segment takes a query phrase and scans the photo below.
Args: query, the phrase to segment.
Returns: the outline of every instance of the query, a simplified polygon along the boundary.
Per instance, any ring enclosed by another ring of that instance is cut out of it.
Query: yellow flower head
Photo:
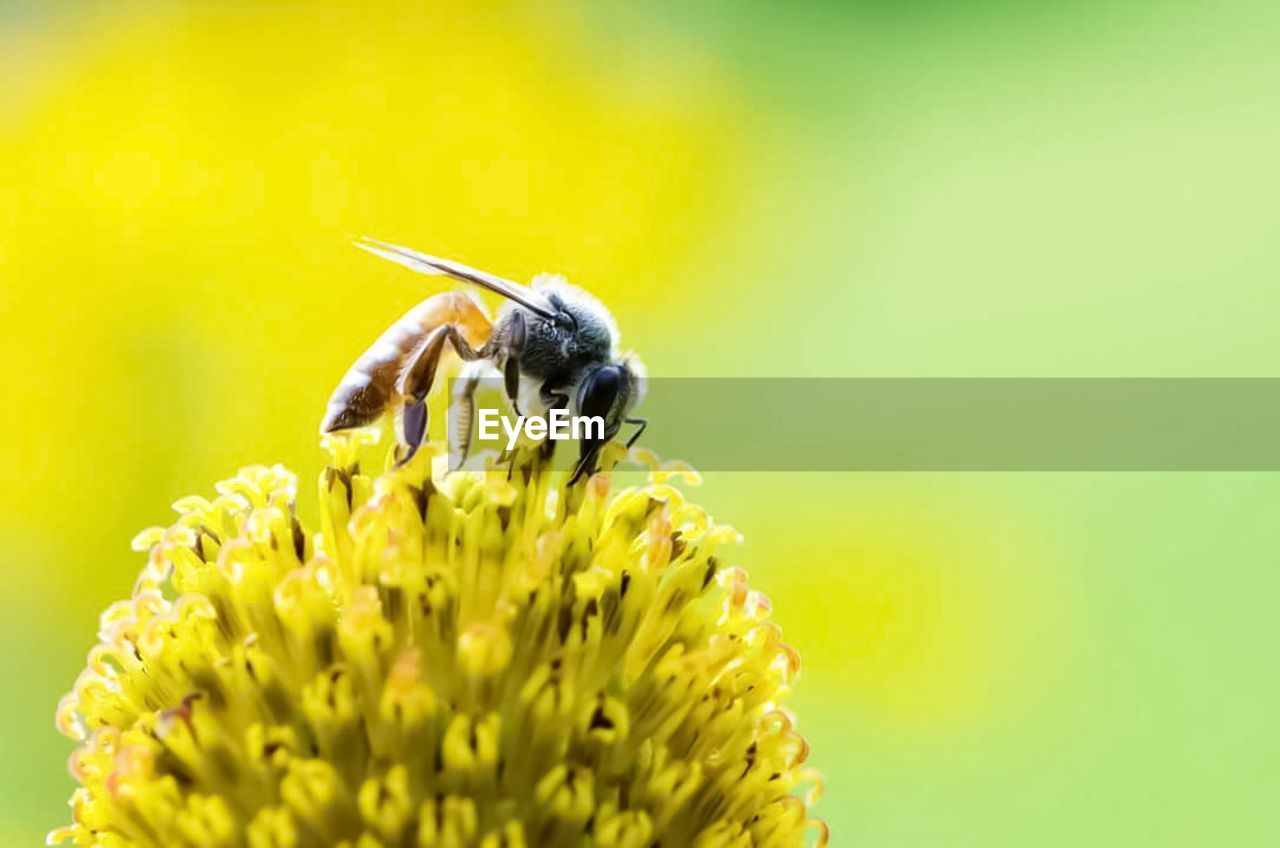
[[[657,469],[642,487],[611,492],[607,473],[570,488],[531,451],[498,472],[444,474],[442,447],[429,444],[411,465],[372,477],[361,473],[354,444],[332,444],[333,461],[320,480],[321,532],[313,537],[295,517],[296,479],[282,467],[251,467],[217,486],[218,497],[181,499],[175,526],[141,533],[134,545],[150,553],[131,597],[108,608],[85,670],[58,708],[58,726],[83,744],[72,756],[74,823],[49,838],[82,846],[486,846],[773,846],[826,841],[825,826],[807,816],[818,783],[803,767],[808,749],[781,704],[799,662],[740,570],[723,566],[716,551],[734,532],[714,523]]]

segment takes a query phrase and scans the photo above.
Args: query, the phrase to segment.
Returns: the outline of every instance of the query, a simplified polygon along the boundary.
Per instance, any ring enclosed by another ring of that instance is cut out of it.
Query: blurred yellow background
[[[768,3],[192,3],[0,2],[0,342],[6,405],[0,517],[0,680],[0,845],[34,844],[69,817],[68,743],[53,730],[53,707],[83,663],[101,608],[127,593],[142,562],[127,546],[135,530],[166,520],[169,504],[254,461],[284,461],[309,485],[321,465],[314,432],[328,392],[354,356],[391,320],[431,290],[429,282],[349,248],[350,237],[370,233],[521,278],[559,270],[604,298],[655,376],[1275,376],[1277,353],[1280,96],[1280,8],[1253,0]],[[1276,842],[1280,697],[1275,670],[1279,481],[1266,474],[786,475],[711,474],[699,498],[748,537],[739,555],[805,661],[794,705],[828,789],[820,808],[839,845],[1202,845]]]

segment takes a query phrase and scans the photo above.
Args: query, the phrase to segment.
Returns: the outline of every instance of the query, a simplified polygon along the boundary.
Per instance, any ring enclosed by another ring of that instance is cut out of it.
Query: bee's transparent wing
[[[448,260],[425,254],[409,248],[366,237],[362,237],[352,243],[363,250],[421,273],[447,276],[481,286],[515,302],[546,318],[554,318],[554,310],[544,297],[532,289],[515,282]]]

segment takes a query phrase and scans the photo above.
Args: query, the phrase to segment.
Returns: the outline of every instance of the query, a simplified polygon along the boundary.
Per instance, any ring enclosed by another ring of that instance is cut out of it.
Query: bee
[[[398,421],[398,465],[410,461],[426,437],[428,421],[427,401],[446,348],[451,348],[466,365],[454,400],[457,410],[454,432],[462,458],[468,453],[474,407],[473,395],[484,370],[492,366],[501,374],[504,390],[516,413],[562,409],[581,416],[600,416],[604,422],[603,434],[580,440],[580,454],[569,483],[594,470],[600,448],[616,437],[624,423],[638,426],[626,443],[629,448],[644,431],[648,420],[629,415],[644,393],[645,375],[638,356],[619,353],[617,325],[607,308],[594,297],[557,276],[541,274],[526,286],[461,264],[374,239],[363,238],[353,243],[359,248],[423,274],[443,276],[482,287],[507,299],[494,322],[483,306],[469,291],[442,292],[423,300],[393,324],[354,362],[330,397],[321,427],[322,435],[367,426],[392,413]]]

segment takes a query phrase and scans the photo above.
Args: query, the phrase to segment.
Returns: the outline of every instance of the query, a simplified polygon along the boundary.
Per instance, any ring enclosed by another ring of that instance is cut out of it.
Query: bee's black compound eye
[[[600,367],[590,373],[583,382],[579,397],[579,413],[584,416],[600,416],[609,424],[616,403],[623,389],[626,377],[622,366],[610,364]]]
[[[580,442],[580,459],[570,479],[570,486],[585,473],[593,473],[596,457],[603,445],[616,435],[621,425],[624,415],[622,402],[626,395],[628,375],[623,366],[616,364],[608,364],[591,371],[583,380],[579,390],[578,403],[580,415],[590,418],[597,417],[603,420],[602,438],[585,437]]]

